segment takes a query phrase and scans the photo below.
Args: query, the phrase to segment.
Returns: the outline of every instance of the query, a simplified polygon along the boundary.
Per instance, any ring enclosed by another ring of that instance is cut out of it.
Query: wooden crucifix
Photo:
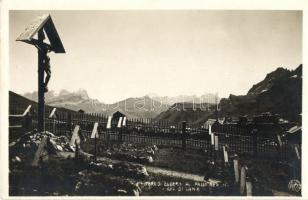
[[[51,74],[50,63],[50,59],[48,53],[52,51],[56,53],[65,53],[65,50],[50,15],[44,15],[37,18],[33,23],[28,26],[25,30],[15,41],[21,41],[33,45],[37,48],[38,52],[38,131],[41,132],[45,130],[44,122],[45,104],[44,97],[44,93],[48,91],[47,87]],[[50,44],[44,42],[46,35],[50,43]],[[37,35],[37,39],[33,38]]]

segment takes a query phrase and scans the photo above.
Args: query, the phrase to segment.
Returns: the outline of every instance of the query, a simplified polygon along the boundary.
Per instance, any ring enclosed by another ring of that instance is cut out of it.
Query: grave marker
[[[49,118],[50,118],[54,119],[52,120],[53,122],[53,134],[55,134],[56,128],[56,120],[55,122],[56,116],[56,108],[53,108],[52,112],[50,113]]]
[[[111,127],[112,116],[108,116],[107,127],[105,128],[110,129]]]
[[[226,148],[224,145],[223,147],[224,159],[225,163],[228,163],[228,154],[226,150]]]
[[[280,135],[277,135],[278,141],[280,148],[282,145],[282,143]]]
[[[210,125],[209,123],[209,135],[213,134],[212,133],[211,123]]]
[[[117,127],[120,128],[121,128],[122,118],[123,117],[120,117],[118,123]]]
[[[30,106],[29,104],[27,108],[22,115],[25,116],[28,114],[31,108],[31,104]]]
[[[244,195],[245,191],[246,183],[246,169],[243,165],[241,168],[241,172],[240,187],[240,194],[243,195]]]
[[[218,151],[219,149],[218,136],[215,136],[215,150]]]
[[[53,108],[53,109],[50,114],[49,117],[50,118],[55,118],[56,116],[56,108]]]
[[[246,182],[246,195],[248,196],[252,196],[252,183],[250,182]]]
[[[36,166],[34,167],[38,166],[39,162],[40,159],[42,155],[45,150],[45,149],[47,142],[47,137],[43,137],[39,145],[34,157],[32,164],[32,166]]]
[[[69,144],[70,146],[74,146],[76,144],[74,143],[79,144],[80,140],[79,134],[79,130],[80,126],[78,125],[76,125],[73,132],[70,143]]]
[[[91,135],[90,139],[91,137],[93,139],[94,138],[98,138],[99,134],[98,136],[98,129],[97,131],[98,127],[98,122],[95,122],[94,125]]]
[[[299,151],[297,146],[293,147],[295,148],[296,155],[298,160],[300,160],[300,156]]]
[[[239,183],[239,173],[238,160],[236,159],[233,160],[234,164],[234,169],[235,179],[235,183]]]
[[[124,116],[122,125],[125,126],[126,126],[126,116]]]
[[[211,144],[214,145],[215,144],[214,139],[215,136],[213,132],[211,135]]]

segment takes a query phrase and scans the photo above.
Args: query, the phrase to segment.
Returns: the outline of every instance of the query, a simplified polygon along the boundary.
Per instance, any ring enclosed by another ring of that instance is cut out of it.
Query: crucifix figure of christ
[[[35,39],[32,39],[31,43],[37,48],[39,52],[42,56],[43,69],[46,76],[45,75],[44,86],[44,92],[48,92],[48,88],[47,86],[51,76],[51,69],[50,62],[50,58],[47,54],[51,52],[51,46],[48,44]]]

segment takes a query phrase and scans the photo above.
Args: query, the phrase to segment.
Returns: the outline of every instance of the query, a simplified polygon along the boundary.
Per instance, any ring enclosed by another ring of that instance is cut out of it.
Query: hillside
[[[290,70],[282,68],[278,68],[274,71],[266,75],[265,79],[258,83],[252,86],[252,88],[248,91],[246,95],[238,95],[238,96],[230,94],[229,98],[220,99],[218,116],[225,117],[225,116],[236,117],[245,115],[251,117],[266,112],[270,112],[273,114],[277,114],[286,119],[292,121],[299,121],[299,115],[302,111],[302,64],[296,70]],[[168,120],[175,122],[179,122],[184,120],[193,123],[200,123],[204,122],[209,118],[215,118],[216,116],[215,111],[211,110],[204,111],[188,109],[185,110],[181,109],[173,109],[173,107],[177,107],[177,105],[172,105],[168,110],[158,115],[155,119]],[[185,107],[190,108],[190,105],[186,103]]]
[[[17,94],[11,91],[9,91],[9,114],[22,114],[26,108],[30,105],[32,106],[32,110],[35,112],[37,112],[37,108],[38,106],[37,102],[24,97],[24,96]],[[58,106],[57,107],[58,112],[74,112],[74,111],[69,109]],[[47,110],[51,110],[53,107],[47,105],[45,108]]]
[[[167,120],[175,123],[179,123],[183,121],[194,124],[198,124],[205,121],[212,115],[215,113],[215,108],[216,108],[215,104],[205,104],[207,103],[201,104],[194,104],[189,102],[186,102],[182,103],[176,103],[171,106],[168,110],[159,114],[155,119],[158,120]]]
[[[107,115],[112,115],[114,112],[119,111],[125,114],[130,118],[152,118],[156,116],[160,113],[166,110],[169,107],[147,96],[135,98],[130,98],[117,102],[113,104],[105,104],[96,99],[91,99],[88,95],[86,90],[79,90],[75,92],[69,92],[65,90],[61,90],[58,95],[53,91],[46,93],[45,101],[47,105],[58,107],[62,107],[73,110],[77,111],[81,109],[88,113],[103,113]],[[24,96],[34,101],[37,101],[37,92],[23,94]]]

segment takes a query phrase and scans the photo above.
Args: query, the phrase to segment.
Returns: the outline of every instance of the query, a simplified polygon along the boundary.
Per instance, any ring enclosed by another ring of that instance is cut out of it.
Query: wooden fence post
[[[71,130],[72,124],[72,117],[71,112],[68,112],[67,115],[67,129],[69,132],[70,134],[72,132],[72,128]]]
[[[182,124],[182,147],[185,151],[186,149],[186,121],[183,121]]]
[[[278,144],[277,147],[278,161],[282,160],[281,159],[281,155],[282,143],[280,135],[277,135]]]
[[[32,128],[32,115],[31,117],[29,113],[28,113],[24,116],[23,120],[23,124],[22,125],[24,134],[25,132],[29,132]]]
[[[253,143],[253,155],[256,156],[257,156],[258,152],[257,143],[258,143],[257,132],[255,129],[252,131]]]
[[[118,123],[117,128],[119,129],[119,133],[118,142],[121,143],[122,143],[122,117],[120,117]]]

